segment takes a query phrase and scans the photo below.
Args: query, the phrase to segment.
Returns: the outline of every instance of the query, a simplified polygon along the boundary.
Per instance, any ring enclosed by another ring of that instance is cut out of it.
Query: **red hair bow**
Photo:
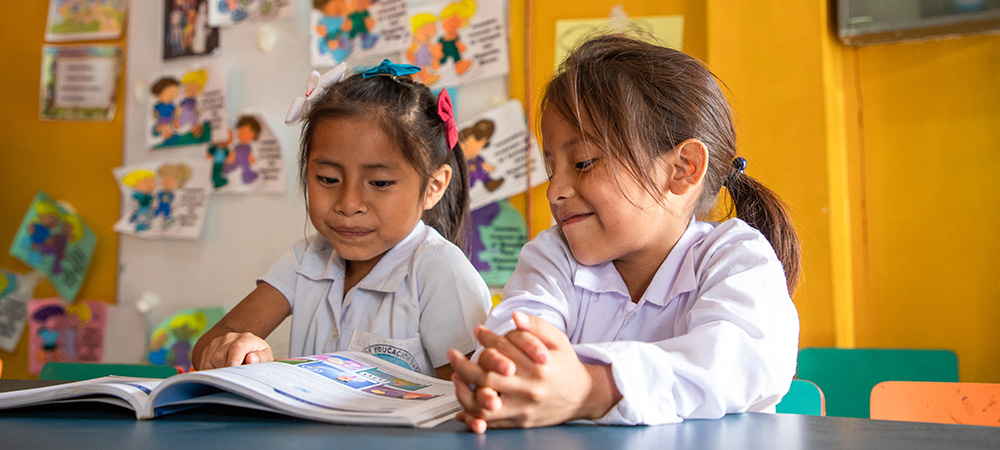
[[[438,95],[437,104],[437,108],[440,118],[444,121],[447,135],[449,150],[454,148],[458,140],[458,131],[454,118],[452,101],[446,89],[443,88]]]

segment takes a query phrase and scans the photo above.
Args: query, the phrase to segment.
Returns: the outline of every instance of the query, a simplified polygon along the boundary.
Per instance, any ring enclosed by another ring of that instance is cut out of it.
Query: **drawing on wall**
[[[31,272],[27,274],[22,274],[0,269],[0,349],[7,352],[14,352],[17,346],[27,321],[27,304],[34,295],[35,289],[42,276],[41,272]]]
[[[402,51],[409,43],[409,32],[406,24],[409,8],[407,0],[313,0],[310,15],[310,47],[311,63],[313,67],[332,67],[346,61],[355,61],[383,54]]]
[[[40,115],[43,120],[111,120],[115,112],[118,78],[121,71],[122,48],[114,45],[94,46],[47,46],[43,46],[40,90]]]
[[[211,174],[212,186],[217,193],[277,193],[284,192],[285,187],[284,168],[280,145],[276,137],[262,116],[255,114],[244,114],[239,116],[225,141],[215,142],[209,146],[206,155],[212,165]]]
[[[180,159],[167,161],[154,161],[114,169],[113,173],[123,195],[124,215],[114,224],[113,229],[120,233],[149,238],[175,238],[194,239],[199,236],[203,224],[208,198],[211,192],[209,161]]]
[[[116,39],[120,37],[124,27],[127,1],[123,0],[49,0],[49,7],[45,39],[50,42],[84,40]]]
[[[219,35],[218,28],[210,26],[208,20],[208,6],[209,0],[164,0],[162,59],[167,60],[179,57],[204,55],[213,52],[219,45]]]
[[[452,86],[507,74],[509,70],[508,43],[506,26],[502,2],[477,2],[473,0],[461,0],[449,2],[423,5],[419,8],[413,8],[409,25],[410,39],[405,51],[405,57],[408,63],[421,67],[424,72],[416,77],[429,86],[440,87]]]
[[[57,298],[30,300],[28,304],[29,330],[28,356],[29,364],[29,373],[38,375],[45,363],[53,361],[68,362],[101,362],[103,358],[103,346],[106,321],[106,302],[91,300],[79,300],[69,303]]]
[[[148,117],[147,141],[150,148],[155,149],[203,144],[211,142],[214,136],[224,136],[227,131],[227,118],[225,104],[225,71],[218,67],[202,67],[186,71],[162,74],[152,82],[149,89],[151,100]]]
[[[525,217],[505,199],[482,206],[470,213],[471,226],[466,240],[470,261],[489,286],[503,286],[511,276],[516,266],[521,247],[529,240]]]
[[[176,366],[188,372],[192,364],[191,353],[194,345],[201,336],[221,319],[226,311],[221,307],[201,307],[199,308],[188,308],[177,312],[162,320],[153,330],[150,337],[150,344],[147,350],[147,359],[151,364]]]
[[[10,254],[36,270],[45,274],[62,298],[72,301],[76,296],[87,272],[96,243],[96,237],[90,228],[68,203],[55,201],[43,192],[39,191],[29,207],[10,247]]]
[[[293,13],[294,7],[292,0],[211,0],[209,4],[209,25],[217,27],[229,26],[256,22],[289,16]]]

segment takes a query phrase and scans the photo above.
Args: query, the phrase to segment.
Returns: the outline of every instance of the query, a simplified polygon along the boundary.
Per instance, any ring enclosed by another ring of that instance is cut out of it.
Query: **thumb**
[[[518,330],[529,332],[540,340],[548,349],[554,349],[569,345],[568,339],[565,333],[556,328],[539,316],[530,316],[520,311],[516,311],[512,313],[512,318]]]

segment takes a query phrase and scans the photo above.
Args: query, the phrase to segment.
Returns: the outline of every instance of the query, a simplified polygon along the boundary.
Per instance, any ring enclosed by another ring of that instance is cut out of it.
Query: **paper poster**
[[[29,373],[36,375],[40,373],[43,366],[49,361],[72,362],[101,362],[103,358],[103,346],[106,321],[106,302],[94,300],[78,300],[69,304],[61,299],[31,299],[28,304],[29,330],[28,358],[29,362]]]
[[[529,174],[531,188],[547,180],[542,160],[534,137],[529,135],[523,110],[519,101],[511,100],[459,126],[459,142],[468,163],[470,208],[474,210],[492,202],[525,192],[529,187]]]
[[[163,73],[152,81],[149,87],[151,103],[147,117],[147,143],[151,149],[168,148],[204,144],[212,142],[214,136],[225,136],[228,130],[225,99],[226,95],[226,71],[217,64],[188,70]]]
[[[216,27],[229,26],[266,20],[289,16],[293,13],[294,7],[292,0],[211,0],[209,4],[209,24]]]
[[[79,215],[74,212],[71,206],[63,202],[56,202],[40,190],[33,200],[16,234],[9,251],[11,255],[24,262],[32,268],[45,274],[63,299],[71,300],[75,298],[84,279],[90,264],[96,243],[96,236]]]
[[[45,40],[52,42],[83,40],[115,39],[121,36],[125,21],[126,8],[127,0],[49,0],[49,9]]]
[[[279,142],[263,117],[255,114],[245,114],[239,116],[228,134],[227,140],[214,143],[208,147],[207,157],[211,162],[211,183],[216,193],[280,193],[285,191],[285,171]]]
[[[201,231],[211,190],[210,173],[210,160],[199,160],[177,159],[162,161],[152,161],[114,169],[113,173],[122,193],[123,216],[114,224],[113,229],[120,233],[149,238],[171,238],[196,239]]]
[[[467,238],[470,260],[489,286],[503,286],[511,276],[517,263],[519,252],[528,239],[528,234],[525,218],[506,200],[500,200],[471,211],[471,230]]]
[[[489,1],[461,0],[433,4],[411,9],[410,28],[412,39],[405,52],[405,62],[421,67],[423,72],[413,76],[429,86],[440,87],[456,85],[507,74],[509,70],[508,41],[503,2]]]
[[[369,59],[374,55],[401,52],[410,42],[407,20],[409,8],[407,0],[314,0],[310,15],[310,47],[311,63],[313,67],[332,67],[342,62]]]
[[[218,28],[210,26],[208,22],[208,6],[209,0],[164,0],[163,46],[162,59],[167,60],[179,57],[204,55],[212,52],[219,46],[219,35]]]
[[[674,49],[682,50],[684,17],[682,15],[664,16],[625,17],[622,12],[620,16],[609,18],[583,19],[565,19],[556,21],[555,59],[555,67],[559,66],[569,52],[585,39],[592,36],[601,30],[608,30],[636,28],[652,35],[662,44]]]
[[[0,349],[7,352],[13,352],[16,348],[27,321],[27,306],[29,301],[34,295],[35,288],[42,277],[40,272],[32,272],[28,274],[20,274],[0,269]]]
[[[221,307],[205,307],[203,308],[190,308],[182,310],[162,320],[153,330],[151,335],[147,358],[151,364],[177,366],[187,371],[191,366],[191,352],[194,345],[201,336],[224,316],[225,310]]]
[[[47,46],[43,46],[40,91],[40,116],[44,120],[110,121],[114,116],[117,94],[118,80],[121,69],[122,49],[118,46],[109,45],[101,46]]]

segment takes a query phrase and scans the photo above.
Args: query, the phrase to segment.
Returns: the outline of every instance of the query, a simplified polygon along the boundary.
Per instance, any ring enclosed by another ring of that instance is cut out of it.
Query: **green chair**
[[[804,348],[799,351],[797,378],[809,380],[816,384],[824,393],[826,402],[826,416],[870,418],[870,395],[875,385],[883,381],[925,381],[958,382],[958,366],[956,354],[949,350],[919,349],[874,349]]]
[[[808,415],[825,416],[825,401],[823,392],[816,384],[806,380],[796,379],[792,382],[789,390],[777,405],[776,410],[777,413]]]
[[[39,380],[50,380],[79,381],[112,375],[132,377],[159,378],[166,378],[178,373],[178,369],[172,366],[157,365],[120,364],[71,362],[48,362],[43,367],[39,376]]]

